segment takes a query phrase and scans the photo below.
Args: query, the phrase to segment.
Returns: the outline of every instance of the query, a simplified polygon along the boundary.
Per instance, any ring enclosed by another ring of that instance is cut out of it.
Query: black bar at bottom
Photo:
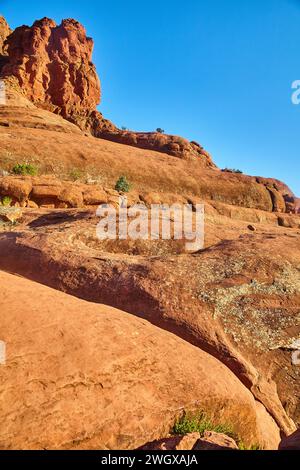
[[[142,465],[147,465],[151,466],[160,465],[169,467],[174,466],[189,468],[201,467],[207,464],[215,463],[220,465],[225,463],[240,464],[246,461],[249,462],[266,464],[272,462],[279,464],[287,463],[291,456],[289,452],[222,451],[207,452],[195,452],[191,451],[185,452],[167,452],[119,451],[0,451],[0,468],[5,468],[3,464],[12,465],[19,465],[30,464],[31,468],[41,468],[41,466],[57,464],[55,463],[70,465],[70,464],[86,466],[90,469],[95,468],[105,468],[109,466],[120,466],[124,468],[135,469]]]

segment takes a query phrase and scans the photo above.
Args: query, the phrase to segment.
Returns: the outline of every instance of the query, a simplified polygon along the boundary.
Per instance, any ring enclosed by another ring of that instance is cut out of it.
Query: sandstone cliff
[[[9,61],[2,71],[3,76],[14,76],[18,79],[21,89],[28,98],[35,103],[52,111],[57,111],[65,117],[70,116],[88,114],[91,109],[95,109],[100,101],[100,83],[91,60],[93,45],[92,39],[87,37],[84,29],[76,20],[64,20],[60,26],[56,26],[55,21],[45,18],[35,22],[31,28],[24,26],[18,28],[8,37],[6,44]]]
[[[7,37],[11,34],[11,30],[9,27],[9,26],[4,17],[0,16],[0,55],[4,55],[6,52],[6,48],[4,45],[4,43]]]

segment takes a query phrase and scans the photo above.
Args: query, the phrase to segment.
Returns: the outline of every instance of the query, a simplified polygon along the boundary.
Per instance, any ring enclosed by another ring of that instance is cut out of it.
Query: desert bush
[[[244,173],[240,170],[238,169],[234,169],[226,168],[221,171],[226,172],[238,174],[242,174]]]
[[[129,182],[125,176],[121,176],[116,183],[115,188],[116,191],[126,193],[130,191],[132,185]]]
[[[178,419],[171,430],[171,434],[176,435],[186,435],[191,433],[198,432],[202,438],[204,435],[205,431],[210,431],[226,435],[234,439],[238,446],[239,450],[246,451],[254,451],[261,450],[259,444],[255,444],[247,446],[234,431],[232,425],[223,423],[219,424],[214,423],[204,412],[199,412],[195,414],[190,414],[186,413]]]
[[[7,207],[9,207],[10,206],[12,202],[12,198],[8,196],[4,196],[0,201],[0,205]]]
[[[81,170],[77,168],[73,168],[69,173],[69,177],[74,181],[75,181],[79,180],[83,178],[83,174],[82,170]]]
[[[184,414],[180,419],[176,421],[172,430],[172,434],[181,435],[185,435],[190,433],[199,432],[202,437],[206,431],[213,431],[217,433],[221,433],[233,438],[233,439],[237,439],[237,437],[233,430],[232,426],[225,424],[215,424],[202,412],[194,414]]]
[[[254,444],[250,446],[246,446],[241,440],[238,444],[239,450],[244,451],[257,451],[261,450],[261,448],[258,444]]]
[[[191,141],[191,144],[198,147],[198,148],[203,149],[203,147],[196,141]]]
[[[38,172],[37,168],[35,165],[27,163],[23,163],[21,164],[17,163],[12,169],[12,172],[17,175],[28,176],[36,176]]]
[[[160,128],[157,128],[156,131],[158,133],[163,133],[161,134],[165,133],[164,129]]]

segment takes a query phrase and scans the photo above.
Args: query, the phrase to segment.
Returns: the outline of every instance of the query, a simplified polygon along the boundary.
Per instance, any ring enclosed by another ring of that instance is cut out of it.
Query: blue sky
[[[23,24],[31,24],[36,19],[47,16],[59,21],[63,18],[73,17],[82,22],[95,41],[94,61],[101,79],[103,96],[100,108],[104,115],[119,125],[135,130],[153,130],[160,126],[168,133],[180,135],[199,142],[212,154],[215,161],[220,167],[238,168],[249,174],[275,177],[287,183],[300,196],[299,160],[300,106],[291,104],[292,82],[300,78],[300,0],[152,0],[116,0],[112,1],[92,0],[88,2],[72,0],[42,2],[38,0],[22,1],[0,0],[0,11],[13,27]]]

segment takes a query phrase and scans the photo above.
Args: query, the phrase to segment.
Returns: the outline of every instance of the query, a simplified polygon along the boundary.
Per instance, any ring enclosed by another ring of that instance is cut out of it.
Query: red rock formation
[[[5,52],[5,48],[4,43],[7,37],[10,35],[11,31],[11,30],[4,17],[0,16],[0,55],[4,54]]]
[[[86,115],[100,103],[100,83],[94,66],[91,62],[93,43],[92,39],[87,37],[84,27],[76,21],[71,19],[64,20],[58,27],[52,19],[44,18],[34,23],[32,27],[24,26],[17,28],[10,36],[7,41],[7,50],[9,57],[9,62],[2,70],[3,76],[14,76],[18,79],[20,86],[27,97],[36,104],[61,114],[65,117],[70,117],[78,115],[82,116]]]
[[[8,61],[7,52],[7,46],[5,45],[5,41],[7,37],[11,34],[11,30],[8,25],[5,19],[1,15],[0,17],[0,72],[2,71],[1,70],[7,62]]]
[[[190,159],[198,158],[203,164],[203,166],[212,167],[216,167],[209,153],[205,151],[201,145],[195,142],[190,142],[182,137],[151,132],[147,133],[126,131],[121,131],[118,129],[108,129],[108,131],[100,125],[99,127],[95,129],[94,135],[105,139],[124,144],[146,149],[159,151],[179,158]]]

